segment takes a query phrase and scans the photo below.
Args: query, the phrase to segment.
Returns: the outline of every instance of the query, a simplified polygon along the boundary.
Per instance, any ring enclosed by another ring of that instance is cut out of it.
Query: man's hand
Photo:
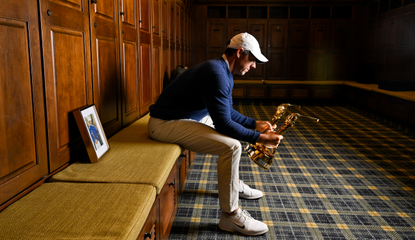
[[[283,137],[284,136],[275,134],[275,132],[271,132],[267,133],[261,134],[257,142],[264,145],[265,147],[272,148],[277,148],[280,142],[283,138]]]
[[[273,131],[276,126],[271,126],[270,122],[266,121],[257,121],[256,123],[256,127],[255,129],[262,133],[266,131],[266,132],[270,132]]]

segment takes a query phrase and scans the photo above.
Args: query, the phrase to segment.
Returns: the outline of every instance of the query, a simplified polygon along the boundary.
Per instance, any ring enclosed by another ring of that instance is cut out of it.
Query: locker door
[[[329,30],[329,21],[325,20],[312,20],[310,24],[310,47],[309,52],[308,73],[309,79],[316,80],[327,80],[327,66],[328,62],[327,57],[328,57],[327,50],[328,52]]]
[[[289,79],[293,79],[298,80],[307,78],[307,66],[309,38],[309,20],[290,20],[289,25],[289,35],[288,66],[288,70],[287,74]]]
[[[287,70],[287,52],[288,46],[287,48],[288,38],[288,20],[269,20],[268,39],[268,56],[269,62],[267,68],[268,70],[267,79],[287,79],[286,68]]]
[[[122,101],[122,111],[123,125],[127,125],[135,120],[139,117],[139,91],[138,50],[139,46],[138,37],[138,13],[137,0],[120,0],[120,23],[121,32],[120,37],[121,47],[120,51],[121,65]]]
[[[151,35],[151,6],[152,2],[149,0],[139,0],[139,60],[139,70],[140,104],[140,115],[145,115],[148,111],[149,106],[153,103],[152,84],[152,73],[151,75],[152,70],[151,66],[152,61],[151,54],[152,56]]]
[[[42,25],[45,84],[46,88],[46,103],[48,123],[49,154],[50,166],[50,171],[53,171],[77,157],[75,154],[79,153],[79,148],[82,142],[78,133],[78,128],[71,112],[76,109],[93,104],[92,85],[90,41],[89,1],[63,1],[41,0],[40,5],[42,10]],[[106,120],[106,115],[101,113],[100,118]],[[115,42],[113,42],[113,48],[119,45]]]
[[[263,55],[266,55],[267,47],[267,31],[268,27],[267,24],[267,20],[261,20],[263,19],[259,20],[249,20],[248,25],[249,33],[253,35],[257,40],[258,41]],[[251,79],[265,79],[266,75],[266,68],[268,64],[268,63],[264,64],[257,64],[255,69],[250,68],[252,69],[248,72],[248,78]]]
[[[0,171],[0,211],[5,207],[4,203],[48,174],[48,165],[45,112],[43,88],[40,31],[39,9],[36,1],[26,0],[0,1],[0,12],[0,66],[2,66],[0,73]]]

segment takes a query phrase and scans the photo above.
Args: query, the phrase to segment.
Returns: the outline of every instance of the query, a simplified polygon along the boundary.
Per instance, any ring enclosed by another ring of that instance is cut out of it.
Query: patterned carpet
[[[319,123],[300,117],[294,126],[285,133],[273,164],[268,172],[258,167],[243,153],[240,165],[240,178],[249,185],[263,191],[266,195],[258,200],[240,200],[240,207],[249,211],[254,218],[264,221],[269,227],[270,231],[263,236],[251,237],[221,231],[217,225],[221,214],[218,208],[216,162],[217,156],[197,154],[196,158],[182,197],[169,239],[332,239],[415,239],[415,136],[404,132],[380,119],[348,108],[335,106],[328,107],[306,106],[300,109],[289,108],[288,113],[294,112],[319,118]],[[269,120],[275,111],[276,105],[237,103],[234,108],[245,115],[264,120]]]

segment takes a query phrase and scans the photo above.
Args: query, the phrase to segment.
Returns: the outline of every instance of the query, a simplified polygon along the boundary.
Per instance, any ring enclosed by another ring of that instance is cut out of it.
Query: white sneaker
[[[223,211],[218,225],[220,229],[224,231],[235,232],[239,232],[245,235],[261,235],[268,232],[268,226],[264,223],[260,221],[253,219],[249,213],[245,209],[243,211],[239,208],[236,214],[232,216],[229,216]]]
[[[239,196],[240,198],[251,199],[257,199],[262,197],[263,195],[264,194],[260,191],[255,189],[252,189],[241,180],[239,180]]]

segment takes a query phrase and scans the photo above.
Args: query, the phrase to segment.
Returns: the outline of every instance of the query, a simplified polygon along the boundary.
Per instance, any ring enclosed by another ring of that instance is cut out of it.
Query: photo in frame
[[[81,108],[73,111],[74,117],[77,123],[79,129],[91,162],[92,163],[98,162],[99,159],[108,151],[110,147],[96,110],[95,105],[92,105],[85,108]]]

